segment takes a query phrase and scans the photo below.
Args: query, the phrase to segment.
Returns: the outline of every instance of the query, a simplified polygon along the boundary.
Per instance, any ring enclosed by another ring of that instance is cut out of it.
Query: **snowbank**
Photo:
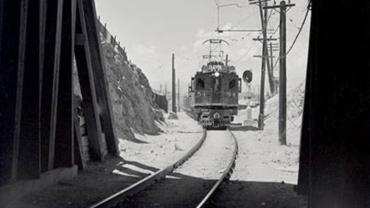
[[[294,88],[289,89],[287,95],[287,145],[283,146],[279,144],[278,135],[278,94],[266,101],[265,110],[265,126],[263,131],[254,131],[236,132],[236,135],[239,140],[241,148],[241,153],[238,160],[244,162],[238,163],[239,167],[233,176],[236,179],[244,179],[250,181],[270,181],[279,182],[284,181],[293,184],[297,184],[299,161],[299,147],[303,108],[305,83],[301,81],[301,83]],[[240,122],[246,119],[246,110],[241,110],[236,120]],[[253,117],[255,121],[254,125],[257,126],[257,121],[259,109],[258,107],[253,110]]]

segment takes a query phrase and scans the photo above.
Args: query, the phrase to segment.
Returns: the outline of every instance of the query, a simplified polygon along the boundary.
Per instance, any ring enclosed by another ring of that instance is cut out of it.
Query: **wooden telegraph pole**
[[[176,84],[175,67],[175,55],[173,52],[172,57],[172,111],[175,113],[177,113],[176,104]]]
[[[274,93],[275,95],[278,91],[278,80],[275,76],[274,73],[275,69],[274,62],[274,51],[278,51],[280,50],[276,47],[279,47],[278,44],[274,44],[270,42],[270,65],[272,66],[270,66],[272,73],[274,85]]]
[[[279,63],[280,67],[279,76],[280,80],[279,95],[279,141],[281,145],[286,145],[286,119],[287,115],[286,108],[287,103],[286,92],[286,5],[285,1],[281,1],[280,4],[280,57],[280,61]]]
[[[273,43],[270,41],[274,41],[278,40],[275,38],[271,38],[271,37],[269,38],[253,38],[254,41],[258,41],[263,43],[264,45],[264,39],[266,42],[266,46],[262,46],[267,48],[262,52],[266,54],[264,55],[254,55],[254,57],[259,58],[265,59],[266,61],[264,62],[265,66],[265,70],[267,65],[267,69],[269,81],[270,91],[272,95],[276,94],[276,90],[273,72],[273,62],[272,64],[273,58],[273,54],[269,52],[268,43],[271,45]]]
[[[177,98],[178,112],[180,112],[180,79],[178,79],[177,82],[177,89],[178,87],[177,92]]]
[[[261,20],[262,29],[263,39],[262,59],[261,74],[260,93],[260,109],[258,121],[258,126],[260,130],[263,130],[264,128],[264,115],[265,99],[264,95],[265,91],[265,84],[266,58],[266,47],[267,42],[266,38],[267,38],[266,22],[264,17],[265,17],[263,13],[264,13],[262,7],[262,2],[263,1],[259,0],[259,4]],[[267,4],[267,2],[264,3]]]
[[[279,74],[279,130],[279,141],[281,145],[286,145],[286,127],[287,109],[286,104],[287,106],[286,89],[286,8],[289,7],[296,6],[293,4],[288,4],[287,5],[285,1],[281,1],[280,4],[281,5],[267,6],[264,7],[265,10],[269,9],[273,9],[280,8],[280,47]]]
[[[262,32],[263,39],[261,39],[263,44],[262,51],[262,57],[261,72],[260,93],[260,102],[258,122],[258,128],[261,130],[265,129],[264,128],[264,114],[265,100],[264,96],[265,90],[265,80],[266,62],[268,62],[267,43],[267,12],[263,10],[263,6],[267,6],[267,1],[265,0],[249,0],[250,4],[258,4],[260,13],[261,20]]]

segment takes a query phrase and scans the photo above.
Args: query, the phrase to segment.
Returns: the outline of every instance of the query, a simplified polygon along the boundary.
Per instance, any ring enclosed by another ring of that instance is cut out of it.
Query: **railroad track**
[[[161,181],[158,185],[168,182],[171,179],[165,178],[170,174],[177,168],[194,155],[197,150],[201,148],[206,139],[207,135],[207,131],[204,131],[203,135],[200,141],[187,153],[178,161],[170,165],[143,179],[123,190],[117,193],[110,196],[96,204],[90,207],[93,208],[99,208],[106,207],[110,208],[123,207],[132,207],[128,204],[135,204],[135,200],[136,194],[140,192],[148,189],[155,183]],[[235,137],[231,131],[228,131],[228,133],[232,139],[233,147],[231,155],[230,153],[230,158],[226,166],[222,172],[220,177],[216,181],[212,181],[212,185],[207,185],[207,189],[206,193],[202,193],[201,195],[196,197],[198,201],[199,203],[194,206],[193,203],[190,207],[203,207],[208,204],[212,196],[220,186],[222,182],[229,179],[232,173],[235,166],[235,161],[237,156],[238,150],[238,146],[237,141]],[[172,180],[172,183],[177,183],[175,182],[179,180]],[[170,184],[172,185],[166,185],[172,187],[177,185]],[[193,183],[199,183],[194,181],[194,179],[191,179]],[[163,194],[160,190],[158,194]],[[151,206],[145,205],[146,208]],[[179,192],[183,192],[181,188]],[[170,193],[175,195],[177,193]],[[165,189],[171,189],[170,187]],[[175,197],[181,197],[180,195]],[[201,200],[198,200],[200,196]]]
[[[234,134],[229,130],[227,130],[230,134],[233,140],[234,146],[234,150],[231,158],[227,167],[223,173],[222,175],[203,199],[197,206],[197,208],[199,208],[204,207],[208,203],[211,201],[209,201],[211,197],[215,192],[221,185],[225,180],[229,180],[233,171],[235,167],[235,163],[237,158],[238,152],[239,149],[237,140]]]

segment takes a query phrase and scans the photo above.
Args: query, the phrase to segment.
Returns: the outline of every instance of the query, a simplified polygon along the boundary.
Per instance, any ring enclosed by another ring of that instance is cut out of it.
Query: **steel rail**
[[[203,134],[201,138],[196,145],[192,147],[190,151],[189,151],[176,162],[162,169],[147,177],[116,193],[91,206],[89,208],[99,208],[114,207],[124,200],[125,198],[133,195],[145,189],[156,182],[164,178],[187,160],[201,147],[205,140],[207,136],[207,132],[203,129]]]
[[[229,179],[233,171],[234,166],[235,168],[235,163],[238,153],[239,149],[237,140],[234,134],[229,130],[227,130],[230,134],[233,139],[234,143],[234,149],[232,157],[227,167],[224,171],[222,175],[203,199],[196,207],[199,208],[203,207],[208,202],[211,197],[220,186],[224,180]]]

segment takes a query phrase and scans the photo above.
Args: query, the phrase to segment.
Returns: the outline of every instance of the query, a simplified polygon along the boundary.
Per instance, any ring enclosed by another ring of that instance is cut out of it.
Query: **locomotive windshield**
[[[204,80],[200,78],[198,79],[197,80],[196,85],[196,89],[199,90],[204,89],[205,85]]]
[[[229,84],[229,89],[234,89],[237,85],[237,81],[234,79],[230,81]]]

